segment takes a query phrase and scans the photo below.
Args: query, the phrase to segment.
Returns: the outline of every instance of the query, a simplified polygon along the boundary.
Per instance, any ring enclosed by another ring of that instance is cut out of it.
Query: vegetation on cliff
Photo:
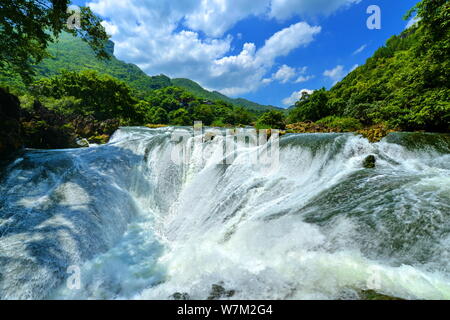
[[[384,124],[388,127],[414,131],[419,130],[446,132],[450,131],[450,90],[448,80],[450,76],[450,3],[445,0],[423,0],[407,14],[409,18],[415,12],[420,19],[418,23],[398,36],[394,36],[363,65],[352,72],[329,91],[323,89],[315,91],[310,95],[304,95],[291,111],[288,118],[288,122],[317,121],[328,116],[352,118],[366,126]]]

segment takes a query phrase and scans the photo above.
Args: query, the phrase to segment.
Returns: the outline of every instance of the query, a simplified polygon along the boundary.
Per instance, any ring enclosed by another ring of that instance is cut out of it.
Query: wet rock
[[[234,296],[235,295],[235,291],[233,290],[227,290],[222,286],[224,285],[222,282],[218,284],[213,284],[212,287],[208,300],[218,300],[224,298],[230,298]]]
[[[358,133],[367,139],[372,143],[376,143],[379,142],[390,133],[398,131],[398,129],[392,129],[388,128],[382,124],[378,124],[380,125],[375,125],[357,131]]]
[[[366,157],[363,162],[363,167],[368,169],[372,169],[376,167],[376,157],[373,155],[369,155],[371,156]]]
[[[324,133],[337,132],[341,132],[340,130],[326,126],[326,125],[314,123],[314,122],[307,121],[305,122],[301,122],[287,125],[287,133]]]
[[[175,293],[171,296],[170,297],[171,299],[176,300],[190,300],[190,297],[188,293],[181,293],[177,292]]]
[[[0,160],[8,159],[12,154],[20,149],[23,144],[22,133],[20,121],[21,110],[20,107],[20,103],[17,97],[0,88]]]
[[[98,137],[104,135],[112,135],[120,126],[120,121],[116,119],[112,119],[101,121],[96,120],[93,116],[75,116],[71,121],[75,131],[78,136],[84,138]]]
[[[88,140],[83,138],[84,139],[78,139],[76,142],[79,147],[84,148],[88,148],[89,146],[89,142]]]
[[[105,144],[109,142],[110,136],[106,134],[104,134],[100,135],[91,137],[88,139],[91,143],[98,144]]]
[[[216,136],[216,134],[211,132],[207,132],[207,134],[206,132],[203,138],[203,142],[208,142],[213,141]]]

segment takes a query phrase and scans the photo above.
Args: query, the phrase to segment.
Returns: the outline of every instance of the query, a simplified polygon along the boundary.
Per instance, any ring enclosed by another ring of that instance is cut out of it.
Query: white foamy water
[[[450,299],[449,237],[450,223],[450,157],[446,137],[426,135],[427,143],[410,144],[414,136],[396,133],[377,145],[353,134],[319,134],[287,135],[281,139],[279,167],[274,170],[246,160],[261,149],[235,142],[234,161],[229,164],[218,163],[223,159],[224,138],[218,136],[211,141],[195,144],[194,137],[189,142],[195,146],[192,156],[186,164],[172,162],[174,143],[171,138],[173,128],[155,129],[125,128],[118,131],[107,145],[77,150],[29,151],[8,168],[8,173],[0,185],[0,299],[170,299],[174,293],[184,293],[193,299],[208,299],[213,285],[220,284],[235,299],[353,299],[363,290],[372,289],[380,293],[408,299]],[[79,289],[67,288],[68,266],[78,266],[82,280]],[[376,169],[363,169],[362,162],[369,155],[376,155]],[[203,158],[198,148],[205,150]]]

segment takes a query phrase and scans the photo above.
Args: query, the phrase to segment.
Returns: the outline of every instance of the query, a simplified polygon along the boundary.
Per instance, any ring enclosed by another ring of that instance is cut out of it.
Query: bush
[[[356,119],[348,117],[329,116],[318,121],[317,120],[317,124],[322,124],[334,129],[338,129],[340,131],[346,132],[350,132],[359,130],[363,127],[360,121]]]
[[[285,129],[286,127],[285,120],[285,116],[282,112],[278,111],[271,110],[271,111],[264,113],[258,120],[256,124],[256,128],[261,129]]]

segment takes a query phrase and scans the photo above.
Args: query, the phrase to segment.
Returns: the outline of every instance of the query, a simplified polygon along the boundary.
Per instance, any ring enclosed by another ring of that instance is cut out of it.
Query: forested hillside
[[[272,110],[284,110],[274,106],[269,106],[261,105],[243,98],[238,98],[236,99],[230,98],[216,91],[209,91],[204,89],[197,83],[191,80],[182,78],[171,79],[173,85],[185,89],[198,97],[204,98],[213,101],[222,101],[238,106],[243,107],[256,113],[261,113]]]
[[[310,95],[304,95],[291,111],[288,120],[289,122],[316,121],[326,118],[323,122],[331,123],[341,121],[359,121],[362,125],[384,124],[392,128],[407,130],[422,130],[446,132],[450,131],[450,29],[450,3],[445,0],[423,0],[410,13],[417,14],[420,19],[418,23],[398,36],[394,36],[363,65],[352,72],[329,91],[321,89]]]
[[[106,51],[112,56],[107,60],[96,59],[95,54],[88,44],[68,33],[62,33],[56,42],[50,44],[48,49],[50,57],[44,60],[35,67],[36,73],[36,79],[40,79],[55,76],[60,74],[62,70],[73,71],[91,70],[114,77],[124,82],[132,88],[137,96],[143,98],[151,94],[151,91],[172,86],[180,87],[200,98],[210,100],[214,102],[221,101],[259,113],[279,108],[269,106],[265,106],[243,99],[232,99],[218,92],[211,92],[206,90],[194,81],[187,79],[171,79],[165,75],[149,76],[145,73],[137,66],[133,64],[129,64],[119,60],[114,55],[114,42],[108,41]],[[20,88],[25,91],[25,86],[17,74],[0,72],[0,84],[12,86],[16,88]]]

